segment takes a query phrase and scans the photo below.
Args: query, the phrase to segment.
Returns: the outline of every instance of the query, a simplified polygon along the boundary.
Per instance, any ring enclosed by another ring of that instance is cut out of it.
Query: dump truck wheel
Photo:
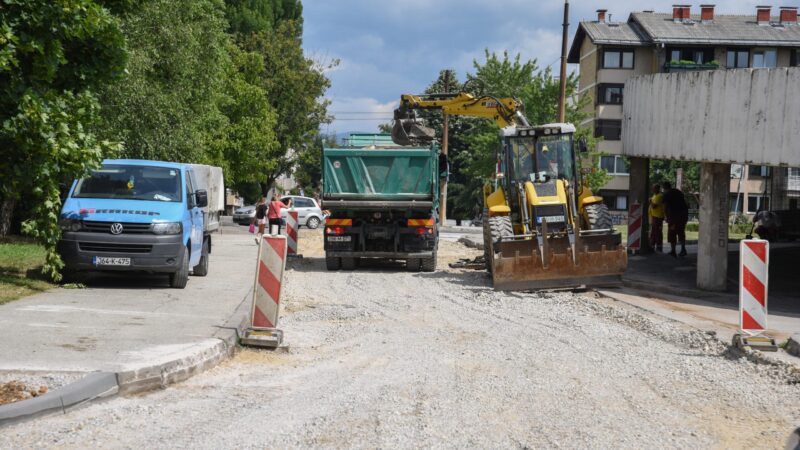
[[[340,269],[341,265],[341,258],[337,257],[332,257],[326,256],[325,260],[326,264],[326,269],[330,271],[335,271]]]
[[[417,272],[420,270],[421,266],[421,260],[418,258],[410,258],[406,260],[406,265],[407,271],[412,272]]]
[[[437,254],[435,250],[431,257],[422,258],[420,264],[422,272],[434,272],[436,268],[437,258]]]
[[[590,230],[607,229],[613,229],[613,225],[612,218],[607,206],[601,203],[596,204],[592,204],[585,207],[588,224]]]

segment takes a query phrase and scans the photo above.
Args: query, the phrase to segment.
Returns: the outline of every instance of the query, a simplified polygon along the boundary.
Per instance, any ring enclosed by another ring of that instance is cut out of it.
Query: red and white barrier
[[[242,340],[242,344],[266,347],[277,347],[282,342],[282,332],[276,328],[278,323],[283,275],[285,268],[287,252],[287,240],[285,236],[277,235],[263,235],[259,247],[259,254],[253,292],[250,326]]]
[[[286,227],[286,235],[288,243],[288,252],[289,256],[297,256],[298,244],[298,234],[299,224],[298,211],[291,210],[287,212]]]
[[[642,210],[641,206],[638,202],[634,202],[629,208],[628,223],[628,249],[633,250],[639,250],[641,246]]]
[[[739,291],[740,311],[740,328],[743,333],[755,335],[760,333],[767,329],[767,303],[768,281],[769,241],[756,239],[740,241],[740,287]]]

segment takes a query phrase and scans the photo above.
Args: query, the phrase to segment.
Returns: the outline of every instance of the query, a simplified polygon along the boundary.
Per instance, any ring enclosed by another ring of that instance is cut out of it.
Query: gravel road
[[[245,350],[213,370],[161,391],[92,404],[67,414],[7,427],[0,432],[0,448],[85,447],[157,448],[174,447],[217,448],[289,448],[304,447],[407,448],[411,447],[476,448],[588,447],[593,448],[780,448],[792,429],[800,425],[800,383],[791,369],[757,364],[731,354],[711,335],[587,294],[498,293],[491,290],[483,272],[447,269],[446,262],[478,254],[454,242],[442,242],[438,273],[408,273],[390,265],[347,272],[325,272],[318,232],[304,234],[300,242],[304,260],[292,263],[285,281],[284,315],[280,321],[290,348],[277,352]]]

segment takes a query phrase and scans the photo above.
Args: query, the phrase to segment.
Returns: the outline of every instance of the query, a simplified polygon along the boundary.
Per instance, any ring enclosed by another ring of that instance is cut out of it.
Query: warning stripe
[[[259,250],[253,296],[253,305],[251,317],[251,324],[254,329],[261,328],[274,328],[277,324],[279,315],[282,275],[284,271],[287,251],[287,239],[283,236],[264,235]]]
[[[326,225],[329,226],[352,226],[352,219],[337,219],[329,218],[327,219],[326,220]]]
[[[287,219],[287,226],[288,250],[289,254],[297,254],[297,242],[298,216],[298,212],[294,211],[289,211]]]
[[[739,288],[740,310],[740,326],[743,331],[764,331],[767,327],[767,303],[768,249],[768,242],[761,240],[742,240],[740,246],[740,284]]]
[[[434,224],[434,219],[430,218],[428,219],[408,219],[408,226],[433,226]]]

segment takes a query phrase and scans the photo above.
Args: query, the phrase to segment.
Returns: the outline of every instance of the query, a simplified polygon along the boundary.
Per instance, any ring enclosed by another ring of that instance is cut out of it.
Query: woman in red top
[[[270,233],[272,230],[272,226],[276,225],[278,228],[277,234],[281,234],[281,209],[288,209],[292,202],[290,198],[288,207],[274,196],[273,196],[269,205],[268,217],[268,221],[270,226]]]

